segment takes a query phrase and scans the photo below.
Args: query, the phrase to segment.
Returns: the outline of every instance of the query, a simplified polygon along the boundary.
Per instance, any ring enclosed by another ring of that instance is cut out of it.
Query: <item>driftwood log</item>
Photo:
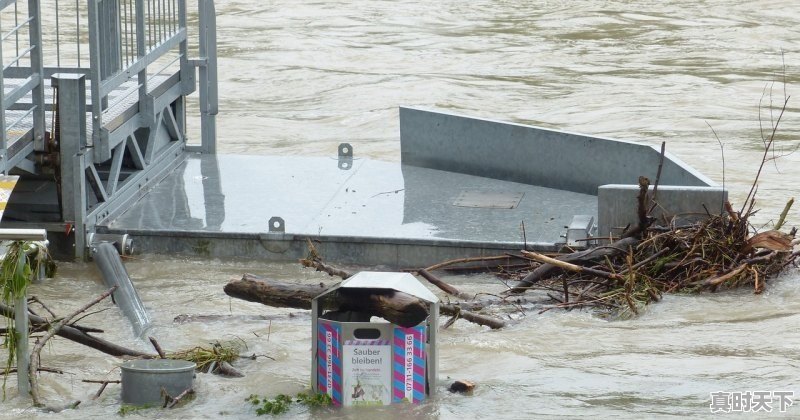
[[[414,296],[398,291],[382,289],[373,289],[355,290],[341,289],[328,299],[322,299],[320,303],[324,310],[352,311],[381,317],[392,323],[405,327],[415,326],[427,318],[429,313],[425,302]],[[287,283],[261,277],[251,274],[244,274],[241,279],[231,281],[224,286],[225,293],[232,297],[276,307],[285,307],[301,309],[311,309],[311,300],[328,288],[321,284],[314,285]]]
[[[422,300],[407,294],[395,291],[352,291],[340,289],[336,297],[341,306],[333,305],[333,299],[321,302],[323,309],[338,310],[341,314],[350,311],[365,313],[371,316],[378,316],[398,325],[405,327],[417,325],[428,316],[427,306]],[[264,278],[251,274],[244,274],[241,280],[231,280],[224,288],[225,293],[233,297],[277,307],[288,307],[300,309],[310,309],[312,299],[327,288],[323,285],[307,285],[286,283]],[[458,305],[441,303],[439,308],[442,315],[452,316],[494,329],[503,328],[506,324],[503,320],[493,317],[474,313]],[[337,275],[349,276],[349,273],[337,269]],[[471,306],[465,302],[467,308]],[[355,321],[359,319],[349,319]]]
[[[505,321],[498,318],[473,312],[473,310],[479,310],[494,303],[498,303],[501,300],[496,300],[492,302],[484,301],[476,301],[474,297],[463,293],[453,286],[448,284],[429,272],[431,268],[419,270],[420,276],[427,280],[432,284],[446,293],[456,297],[471,300],[460,302],[457,304],[450,304],[440,303],[439,310],[440,314],[453,317],[445,326],[445,329],[457,319],[462,319],[483,326],[488,326],[493,329],[499,329],[506,325]],[[316,269],[318,271],[325,272],[332,276],[337,276],[343,279],[349,278],[352,274],[350,273],[325,263],[317,259],[302,259],[300,261],[303,266]],[[465,261],[476,261],[479,259],[473,258],[462,260],[452,260],[442,264],[450,264]],[[480,260],[485,260],[485,257],[481,257]],[[515,300],[523,300],[520,298],[515,298]],[[509,302],[512,303],[522,303],[520,302]],[[488,257],[492,259],[497,258]]]
[[[68,325],[64,325],[57,331],[56,335],[95,349],[104,353],[114,356],[127,356],[143,358],[153,358],[154,356],[150,354],[126,348],[88,334],[73,326]],[[47,329],[49,322],[44,318],[29,313],[29,322],[34,327]],[[0,315],[13,319],[14,317],[14,308],[0,304]]]

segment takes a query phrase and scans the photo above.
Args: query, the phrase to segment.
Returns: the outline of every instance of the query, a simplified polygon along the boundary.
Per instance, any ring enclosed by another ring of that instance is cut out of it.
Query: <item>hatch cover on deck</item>
[[[483,190],[463,190],[456,199],[452,205],[462,207],[485,208],[513,209],[518,206],[524,194],[523,192],[503,192]]]

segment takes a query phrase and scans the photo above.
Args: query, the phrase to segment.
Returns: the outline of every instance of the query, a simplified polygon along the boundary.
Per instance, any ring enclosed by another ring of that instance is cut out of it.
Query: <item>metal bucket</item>
[[[196,364],[192,362],[181,360],[159,359],[152,359],[148,360],[133,360],[124,362],[121,366],[122,403],[140,405],[163,402],[162,387],[170,396],[174,397],[192,386]]]

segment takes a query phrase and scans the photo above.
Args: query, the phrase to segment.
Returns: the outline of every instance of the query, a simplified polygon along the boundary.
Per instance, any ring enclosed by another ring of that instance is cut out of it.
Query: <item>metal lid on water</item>
[[[171,373],[188,371],[196,369],[196,364],[193,362],[183,360],[163,359],[142,359],[140,360],[132,360],[121,363],[121,369],[124,371],[158,373]]]

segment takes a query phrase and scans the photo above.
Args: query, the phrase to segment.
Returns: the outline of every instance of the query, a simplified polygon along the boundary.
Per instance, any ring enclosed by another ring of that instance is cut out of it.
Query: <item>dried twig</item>
[[[424,269],[418,270],[418,274],[437,287],[446,293],[453,296],[457,297],[461,299],[468,300],[474,296],[467,294],[460,291],[455,287],[443,281],[429,272],[428,270]]]
[[[37,371],[42,372],[46,372],[60,374],[64,374],[64,371],[60,369],[43,367],[39,367],[38,366]],[[15,373],[19,370],[16,368],[10,368],[7,373]]]
[[[332,276],[336,276],[346,280],[349,276],[350,278],[350,273],[340,269],[331,266],[322,262],[322,261],[315,259],[301,259],[300,262],[303,266],[316,269],[316,271],[321,271],[326,273]]]
[[[30,296],[28,299],[29,302],[33,302],[37,303],[54,318],[57,318],[56,314],[52,311],[36,296]]]
[[[92,398],[94,400],[100,397],[103,392],[109,384],[119,384],[122,382],[119,380],[89,380],[85,379],[81,382],[90,383],[97,383],[101,384],[100,388],[97,391]]]
[[[165,359],[166,358],[166,354],[157,341],[154,337],[151,336],[147,338],[149,339],[149,340],[161,359]]]
[[[164,402],[162,408],[172,408],[176,406],[183,399],[189,395],[193,395],[194,391],[191,387],[183,391],[175,397],[170,396],[166,389],[162,387],[161,390],[161,394],[164,398]]]
[[[494,317],[478,314],[461,309],[458,305],[446,304],[440,304],[440,313],[444,315],[456,316],[457,317],[483,326],[487,326],[493,329],[498,329],[502,328],[506,325],[504,321]]]
[[[500,255],[496,256],[474,257],[454,259],[435,264],[424,269],[430,272],[441,268],[456,264],[475,262],[493,261],[502,260],[507,260],[512,257],[515,257],[512,255]]]
[[[40,353],[47,341],[54,337],[60,329],[78,315],[101,301],[112,294],[118,287],[114,286],[90,302],[71,313],[56,323],[50,326],[46,334],[40,339],[36,343],[31,353],[29,371],[29,376],[31,388],[31,394],[34,405],[38,407],[44,406],[39,392],[38,385],[38,379],[36,373],[40,360]]]
[[[787,202],[783,210],[780,215],[778,222],[775,225],[774,229],[776,230],[780,230],[780,229],[784,224],[789,211],[791,208],[794,202],[794,198],[792,196]]]
[[[616,274],[590,268],[580,266],[545,256],[544,255],[529,251],[522,251],[523,254],[531,258],[544,263],[551,264],[562,269],[579,273],[589,274],[608,279],[616,280],[620,280],[623,278]]]
[[[665,150],[666,142],[662,141],[660,152],[659,164],[658,165],[657,172],[653,189],[652,198],[651,197],[652,205],[648,212],[648,216],[656,206],[657,201],[658,187],[659,187],[662,170],[665,156]]]
[[[773,146],[779,125],[787,108],[790,97],[784,93],[784,101],[777,119],[772,123],[771,132],[768,137],[762,137],[764,144],[764,151],[762,160],[757,171],[750,189],[743,203],[740,213],[744,213],[744,209],[748,206],[748,202],[751,206],[755,195],[757,185],[764,166],[769,160],[769,154]],[[759,123],[762,121],[759,115]]]

